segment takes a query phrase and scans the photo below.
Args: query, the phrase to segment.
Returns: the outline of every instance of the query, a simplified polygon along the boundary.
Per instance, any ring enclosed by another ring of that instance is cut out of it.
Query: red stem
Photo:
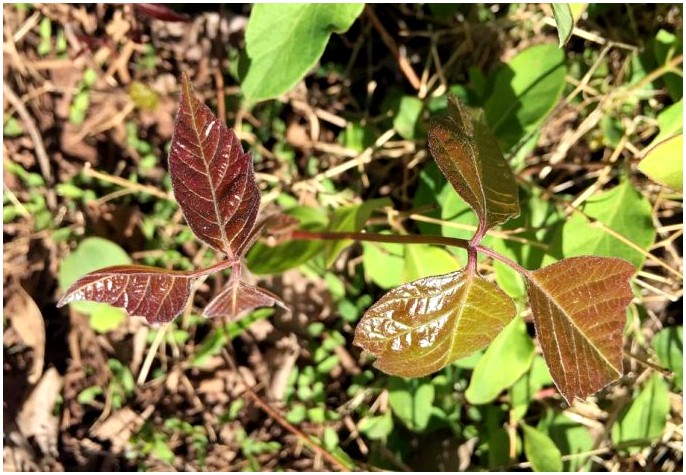
[[[192,272],[191,276],[195,278],[214,273],[236,265],[241,263],[240,261],[234,260],[224,260],[210,267],[204,269],[200,269]]]

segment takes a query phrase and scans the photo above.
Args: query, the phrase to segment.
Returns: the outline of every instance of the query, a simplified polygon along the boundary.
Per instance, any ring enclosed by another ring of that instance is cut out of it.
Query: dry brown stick
[[[40,134],[33,118],[26,108],[24,104],[18,97],[7,83],[3,83],[3,88],[5,96],[21,118],[24,125],[34,144],[36,156],[42,174],[48,187],[47,194],[47,204],[53,211],[56,207],[56,198],[52,186],[53,182],[49,159]]]
[[[378,31],[387,47],[389,48],[396,59],[402,72],[415,90],[420,90],[421,82],[405,56],[401,54],[395,42],[391,36],[383,26],[374,12],[372,7],[367,4],[365,11],[375,29]]]

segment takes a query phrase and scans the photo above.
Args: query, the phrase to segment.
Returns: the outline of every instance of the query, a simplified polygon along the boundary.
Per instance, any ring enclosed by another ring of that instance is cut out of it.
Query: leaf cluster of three
[[[479,276],[474,258],[486,231],[518,215],[517,186],[497,144],[487,127],[450,99],[450,116],[432,121],[429,133],[430,149],[444,175],[479,217],[479,228],[469,244],[470,264],[457,272],[420,279],[391,290],[366,312],[356,330],[355,343],[376,356],[375,366],[388,373],[407,377],[427,375],[487,345],[516,315],[515,303],[498,287]],[[195,96],[188,78],[184,73],[179,111],[176,119],[169,158],[169,169],[175,196],[187,222],[199,239],[227,256],[227,260],[211,268],[186,273],[134,265],[105,268],[82,277],[68,289],[57,306],[80,300],[93,300],[124,308],[131,315],[144,316],[149,323],[168,323],[185,309],[194,279],[225,268],[233,268],[227,285],[204,309],[204,315],[234,317],[261,306],[271,306],[280,301],[265,290],[240,282],[241,261],[268,221],[257,222],[260,198],[250,155],[244,152],[236,135]],[[635,269],[621,259],[594,257],[569,258],[534,272],[518,269],[526,279],[537,335],[554,381],[567,401],[591,394],[617,379],[622,374],[622,335],[626,308],[632,297],[628,281]]]

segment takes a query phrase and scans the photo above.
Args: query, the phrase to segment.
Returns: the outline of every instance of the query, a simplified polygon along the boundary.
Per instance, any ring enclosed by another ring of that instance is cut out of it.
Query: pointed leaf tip
[[[464,357],[487,345],[516,315],[515,303],[498,287],[477,276],[463,270],[439,276],[433,276],[417,280],[393,289],[385,295],[364,314],[355,331],[354,344],[377,356],[375,367],[389,374],[406,377],[419,377],[437,371],[459,358]]]
[[[57,305],[58,308],[75,301],[94,301],[108,304],[125,309],[130,316],[142,316],[150,323],[165,323],[171,321],[182,312],[190,295],[190,285],[194,274],[185,272],[177,272],[145,266],[131,265],[109,267],[92,272],[82,277],[69,287]]]
[[[226,253],[231,258],[241,257],[253,229],[259,208],[260,198],[250,154],[244,152],[236,134],[221,120],[215,117],[211,111],[195,94],[188,74],[184,71],[182,75],[182,89],[179,109],[176,117],[169,156],[169,168],[175,197],[187,222],[197,237],[216,250]]]
[[[449,115],[432,120],[429,131],[429,148],[440,169],[457,192],[469,205],[488,229],[519,215],[518,193],[514,176],[503,156],[495,138],[485,125],[474,118],[453,96],[449,96]]]
[[[602,389],[620,377],[623,372],[622,356],[623,331],[626,320],[626,309],[633,297],[629,282],[636,269],[623,259],[588,256],[565,259],[531,273],[527,281],[528,292],[537,336],[554,382],[567,402],[571,404],[575,398],[584,398]]]

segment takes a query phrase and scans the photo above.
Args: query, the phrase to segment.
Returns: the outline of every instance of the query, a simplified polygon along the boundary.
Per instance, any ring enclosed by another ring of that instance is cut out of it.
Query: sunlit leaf
[[[440,169],[458,193],[474,210],[481,221],[485,223],[488,229],[519,214],[517,187],[512,173],[495,139],[484,124],[473,119],[454,98],[450,96],[449,103],[450,116],[432,120],[429,132],[429,147]]]
[[[683,135],[679,134],[658,143],[649,149],[639,164],[638,169],[654,181],[680,192],[683,191]]]
[[[223,121],[216,118],[207,106],[195,95],[188,77],[184,72],[182,83],[181,102],[174,126],[169,157],[169,169],[175,196],[189,225],[197,237],[215,249],[226,253],[230,259],[240,257],[255,223],[261,197],[255,179],[252,161],[249,153],[244,153],[239,140]]]
[[[531,463],[534,471],[554,472],[558,472],[562,470],[562,463],[560,451],[552,440],[544,433],[539,430],[522,423],[522,427],[524,434],[524,448],[527,458]]]
[[[150,323],[167,323],[182,312],[189,297],[193,273],[172,271],[145,266],[127,265],[109,267],[88,274],[71,285],[57,304],[58,308],[72,302],[86,300],[107,303],[114,306],[124,308],[130,316],[142,316]]]
[[[471,275],[464,271],[459,271],[444,275],[428,277],[397,287],[386,294],[364,314],[356,329],[354,343],[378,357],[374,366],[387,373],[407,377],[423,376],[436,371],[459,358],[464,357],[488,344],[499,331],[515,316],[516,310],[513,301],[493,284],[476,275]]]
[[[278,303],[282,305],[281,300],[276,296],[266,290],[240,282],[229,282],[219,294],[208,304],[203,313],[207,317],[225,317],[236,318],[252,310],[262,307],[271,307]]]
[[[581,16],[586,10],[588,4],[584,3],[551,3],[556,24],[558,30],[559,46],[562,47],[568,42],[571,37],[574,26]]]
[[[570,403],[577,397],[584,398],[615,381],[622,373],[622,338],[626,317],[626,308],[633,298],[629,281],[635,270],[631,264],[621,259],[586,256],[566,259],[531,273],[527,280],[528,294],[531,305],[537,335],[552,377],[562,396]]]

